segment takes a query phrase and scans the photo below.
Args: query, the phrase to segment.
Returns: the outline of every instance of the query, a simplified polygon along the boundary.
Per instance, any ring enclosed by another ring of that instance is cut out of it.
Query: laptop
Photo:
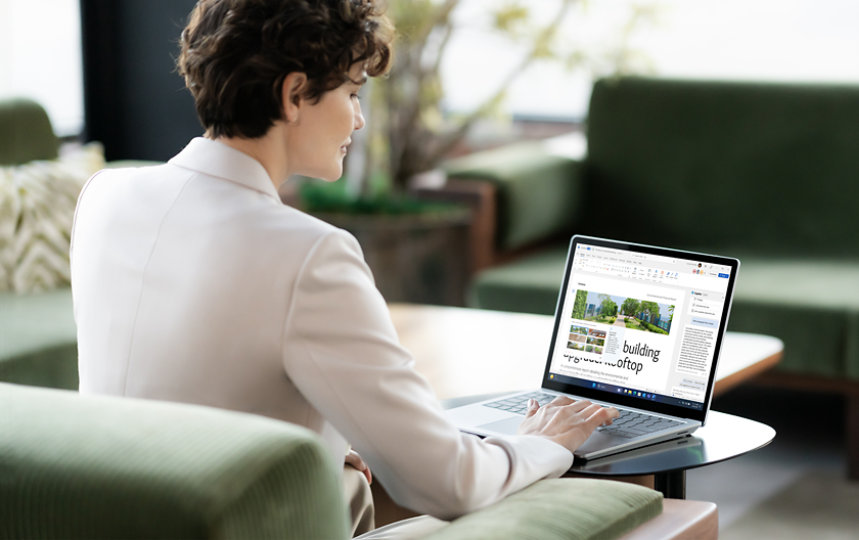
[[[563,280],[556,307],[554,326],[541,387],[537,390],[519,392],[448,409],[444,414],[463,431],[483,436],[516,434],[531,396],[543,405],[560,395],[616,407],[622,415],[609,426],[599,427],[574,454],[577,461],[587,461],[688,435],[705,424],[712,397],[718,359],[729,315],[733,291],[740,264],[738,259],[607,239],[577,235],[570,240]]]

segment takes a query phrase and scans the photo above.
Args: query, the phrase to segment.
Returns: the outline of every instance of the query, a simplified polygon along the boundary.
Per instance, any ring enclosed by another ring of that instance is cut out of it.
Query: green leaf
[[[512,2],[503,6],[493,13],[493,26],[499,30],[514,35],[518,33],[521,29],[530,19],[530,13],[527,7],[517,2]]]

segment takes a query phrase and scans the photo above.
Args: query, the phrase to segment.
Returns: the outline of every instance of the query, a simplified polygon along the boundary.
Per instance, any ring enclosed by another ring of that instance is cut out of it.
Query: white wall
[[[46,108],[58,135],[72,135],[80,132],[83,125],[83,100],[79,5],[77,0],[0,0],[0,97],[25,96],[37,100]]]

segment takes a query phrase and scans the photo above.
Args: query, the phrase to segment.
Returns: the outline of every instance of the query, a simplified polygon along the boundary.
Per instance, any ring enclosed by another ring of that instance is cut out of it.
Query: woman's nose
[[[354,130],[359,130],[365,126],[365,119],[362,113],[360,103],[356,100],[355,110],[354,125]]]

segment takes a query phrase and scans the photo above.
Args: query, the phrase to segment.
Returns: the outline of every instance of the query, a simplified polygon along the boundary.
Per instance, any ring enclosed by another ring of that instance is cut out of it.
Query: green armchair
[[[35,161],[58,163],[60,145],[45,109],[34,101],[24,98],[0,100],[0,185],[0,291],[0,381],[73,389],[77,389],[77,376],[75,328],[71,309],[71,295],[67,283],[52,290],[21,293],[11,286],[12,274],[20,270],[22,265],[29,264],[34,274],[56,272],[43,266],[44,258],[38,252],[49,244],[41,240],[42,232],[32,232],[34,250],[28,252],[21,247],[20,218],[12,214],[21,211],[21,202],[8,205],[11,198],[18,197],[21,189],[17,184],[22,176],[32,179],[28,165]],[[70,189],[66,197],[56,197],[54,201],[69,222],[75,196]],[[67,245],[55,246],[58,260],[69,250]],[[32,167],[43,172],[50,171],[50,167]],[[45,218],[43,213],[35,217]],[[51,178],[44,181],[50,184]]]
[[[68,286],[68,242],[76,199],[83,182],[95,171],[104,167],[144,165],[152,162],[129,161],[105,163],[101,149],[98,145],[89,145],[61,154],[59,140],[43,107],[29,98],[0,99],[0,381],[73,389],[77,388],[76,341],[70,290]]]
[[[0,383],[0,539],[98,538],[201,538],[238,539],[261,538],[335,539],[347,537],[347,515],[336,467],[316,435],[304,428],[261,417],[191,405],[124,398],[88,396],[66,391]],[[634,484],[586,479],[545,480],[489,507],[460,518],[434,533],[432,538],[615,538],[629,531],[637,539],[636,529],[662,512],[662,495]]]
[[[856,202],[859,192],[859,84],[800,84],[623,77],[597,81],[592,92],[585,131],[587,150],[580,158],[559,155],[554,146],[540,142],[522,143],[451,161],[446,167],[450,177],[493,186],[497,208],[493,257],[497,265],[477,273],[471,285],[470,302],[473,307],[550,314],[554,311],[570,235],[578,233],[720,253],[742,259],[728,330],[774,335],[785,342],[784,358],[767,378],[773,384],[839,393],[846,397],[849,475],[859,479],[859,261]]]
[[[0,538],[259,538],[270,537],[317,538],[345,538],[347,517],[334,465],[314,434],[302,428],[258,417],[188,405],[80,395],[74,392],[0,384],[0,431],[4,435],[0,448]]]

